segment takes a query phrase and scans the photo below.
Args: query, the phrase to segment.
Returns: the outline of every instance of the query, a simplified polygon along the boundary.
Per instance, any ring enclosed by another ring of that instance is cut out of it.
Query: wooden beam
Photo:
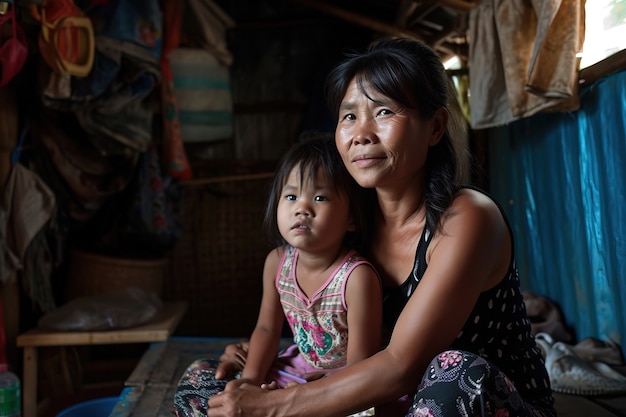
[[[626,48],[588,67],[584,68],[579,71],[579,85],[589,84],[594,82],[601,78],[622,70],[626,69]]]
[[[460,12],[468,12],[478,5],[475,1],[453,0],[439,0],[440,5],[456,10]]]
[[[432,37],[432,45],[436,47],[443,43],[451,36],[455,33],[456,21],[452,21],[442,27],[441,31]]]
[[[448,57],[455,55],[459,57],[462,61],[467,62],[469,55],[469,49],[467,45],[460,45],[444,42],[440,44],[433,47],[442,54]]]
[[[247,174],[228,176],[217,177],[201,178],[179,181],[184,186],[195,186],[202,185],[225,182],[226,181],[246,181],[250,180],[272,178],[275,172],[265,172],[263,173],[251,174]]]
[[[296,3],[334,16],[352,23],[361,26],[380,32],[395,36],[415,39],[430,45],[429,41],[419,34],[413,31],[400,28],[369,17],[357,14],[337,7],[322,1],[308,0],[294,0]]]
[[[429,14],[439,6],[434,0],[428,1],[420,1],[419,3],[414,0],[406,0],[400,4],[398,8],[396,21],[397,23],[402,21],[406,24],[398,26],[405,28],[413,26],[421,21]],[[402,18],[401,15],[405,15]]]

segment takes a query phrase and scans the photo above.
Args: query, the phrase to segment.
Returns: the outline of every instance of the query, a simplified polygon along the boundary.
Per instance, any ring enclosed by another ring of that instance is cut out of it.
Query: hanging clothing
[[[2,270],[0,276],[0,282],[4,282],[10,271],[21,269],[23,265],[23,260],[28,247],[38,233],[53,216],[56,205],[55,195],[40,177],[21,164],[13,164],[4,192],[3,200],[0,209],[6,222],[1,225],[6,234],[6,244],[3,252],[7,262],[1,262]]]
[[[46,229],[54,217],[57,205],[54,193],[38,175],[20,163],[15,163],[12,167],[4,190],[0,212],[0,239],[6,243],[0,252],[0,283],[16,280],[16,271],[21,271],[24,276],[24,284],[25,290],[43,311],[48,311],[56,307],[49,277],[53,265],[50,260],[49,251],[45,238]]]
[[[584,38],[584,0],[483,0],[469,13],[470,50],[469,57],[470,79],[470,104],[471,124],[474,129],[482,129],[506,124],[542,111],[573,111],[579,109],[578,82],[578,59],[575,55],[582,50]]]

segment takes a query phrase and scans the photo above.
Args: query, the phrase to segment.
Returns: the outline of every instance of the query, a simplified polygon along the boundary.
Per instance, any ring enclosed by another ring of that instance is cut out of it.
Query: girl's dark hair
[[[343,243],[362,252],[368,246],[369,229],[367,224],[365,210],[361,203],[363,190],[352,177],[347,170],[336,147],[333,134],[325,132],[305,132],[295,144],[289,148],[279,161],[270,189],[264,215],[264,226],[271,243],[281,247],[287,243],[279,232],[277,221],[277,209],[284,185],[294,167],[299,166],[302,173],[301,181],[315,178],[319,169],[329,179],[336,192],[344,194],[349,203],[349,207],[355,223],[355,231],[347,233]]]
[[[386,39],[373,42],[364,53],[349,53],[344,61],[335,67],[327,76],[325,88],[328,105],[334,117],[338,117],[339,107],[353,78],[365,96],[368,88],[372,88],[406,108],[417,109],[423,118],[427,119],[432,117],[439,108],[446,108],[449,113],[447,129],[440,141],[429,149],[425,166],[425,183],[426,226],[432,231],[438,231],[441,224],[441,215],[449,206],[460,187],[460,183],[466,179],[469,160],[466,145],[466,126],[450,81],[446,74],[439,56],[428,46],[412,39]]]

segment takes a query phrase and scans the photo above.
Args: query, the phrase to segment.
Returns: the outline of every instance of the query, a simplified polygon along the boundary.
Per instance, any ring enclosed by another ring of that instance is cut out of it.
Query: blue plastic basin
[[[107,398],[102,398],[85,401],[71,406],[59,412],[55,417],[108,417],[119,400],[119,397],[105,397]]]

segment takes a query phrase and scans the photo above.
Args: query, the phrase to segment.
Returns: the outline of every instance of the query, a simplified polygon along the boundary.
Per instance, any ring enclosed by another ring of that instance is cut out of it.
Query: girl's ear
[[[430,146],[433,146],[437,144],[443,136],[446,131],[447,127],[449,114],[447,109],[441,106],[434,114],[431,119],[431,123],[432,127],[431,136],[429,143]]]

